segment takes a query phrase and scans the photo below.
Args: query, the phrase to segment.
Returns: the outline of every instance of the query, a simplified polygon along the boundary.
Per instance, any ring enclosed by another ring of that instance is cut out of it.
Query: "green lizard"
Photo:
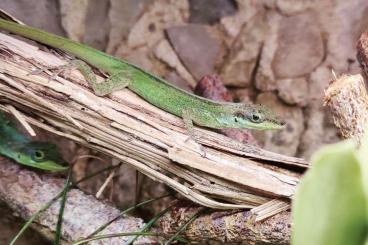
[[[33,28],[0,19],[0,29],[2,29],[42,43],[69,53],[82,60],[76,60],[79,68],[98,96],[102,96],[123,88],[127,87],[150,103],[166,111],[183,118],[185,124],[191,136],[195,136],[192,133],[193,123],[202,126],[219,129],[226,128],[243,128],[263,130],[280,129],[284,127],[284,123],[278,119],[270,110],[262,106],[240,103],[217,102],[191,94],[172,85],[160,78],[145,71],[138,67],[123,60],[119,59],[80,43],[52,34]],[[111,76],[102,83],[97,83],[96,78],[90,67],[81,61],[83,60],[93,66],[107,73]]]
[[[45,170],[54,171],[62,171],[67,169],[67,167],[57,164],[59,163],[63,164],[64,162],[60,156],[55,145],[48,143],[44,142],[32,141],[17,131],[14,125],[10,121],[6,119],[4,115],[0,111],[0,154],[8,157],[12,159],[21,164],[28,166]]]

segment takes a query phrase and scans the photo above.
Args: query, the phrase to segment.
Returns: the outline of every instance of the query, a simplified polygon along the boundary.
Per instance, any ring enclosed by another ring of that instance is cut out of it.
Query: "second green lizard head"
[[[12,154],[14,159],[18,162],[24,165],[50,171],[62,171],[67,169],[65,162],[59,153],[55,145],[49,143],[43,142],[32,142],[32,141],[28,143],[18,147],[14,149],[14,154]]]

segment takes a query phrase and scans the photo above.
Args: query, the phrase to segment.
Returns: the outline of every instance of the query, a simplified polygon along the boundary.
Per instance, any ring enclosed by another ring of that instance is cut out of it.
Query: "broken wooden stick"
[[[201,136],[201,142],[206,148],[206,158],[202,157],[195,142],[187,142],[186,130],[181,119],[152,106],[128,90],[124,90],[113,93],[110,97],[97,97],[89,89],[87,83],[79,72],[75,71],[66,79],[59,77],[50,81],[50,74],[30,75],[32,70],[42,67],[53,67],[65,64],[60,58],[4,34],[0,34],[0,44],[5,55],[0,56],[0,109],[7,111],[7,103],[17,107],[29,123],[53,132],[105,153],[132,165],[145,174],[154,179],[165,183],[187,198],[202,205],[218,209],[241,208],[251,208],[262,204],[255,205],[252,201],[243,200],[242,204],[234,204],[234,192],[243,193],[268,198],[289,198],[293,195],[300,176],[298,172],[288,170],[288,166],[304,169],[309,165],[303,160],[274,153],[252,146],[242,144],[224,136],[205,129],[195,128]],[[174,175],[185,181],[185,185],[169,176]],[[211,195],[226,201],[222,202],[211,199]]]
[[[293,196],[302,171],[308,167],[308,163],[302,159],[290,157],[267,151],[257,147],[242,144],[212,131],[196,127],[196,132],[202,136],[200,142],[206,149],[206,158],[202,158],[195,142],[186,142],[187,136],[182,120],[151,105],[129,91],[125,90],[116,92],[108,97],[97,97],[90,90],[88,84],[79,72],[73,71],[70,75],[51,79],[52,74],[46,70],[44,74],[32,75],[32,71],[39,68],[60,66],[66,64],[67,60],[40,50],[36,47],[0,33],[0,110],[9,111],[8,103],[14,106],[28,123],[72,140],[78,143],[100,151],[132,165],[140,171],[155,180],[163,182],[188,199],[201,205],[217,209],[253,208],[266,204],[275,198],[283,198],[287,200]]]

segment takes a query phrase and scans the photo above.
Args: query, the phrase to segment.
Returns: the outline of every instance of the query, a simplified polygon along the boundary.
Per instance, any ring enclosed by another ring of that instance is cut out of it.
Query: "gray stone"
[[[256,66],[257,61],[259,54],[261,50],[262,44],[268,29],[268,27],[264,21],[264,15],[261,11],[260,13],[252,18],[248,23],[241,31],[237,38],[232,45],[230,53],[225,59],[221,72],[221,76],[225,82],[225,84],[238,87],[249,87],[252,79],[252,75]]]
[[[220,21],[222,27],[230,38],[234,38],[237,36],[244,25],[246,23],[255,15],[257,14],[257,9],[258,9],[255,3],[255,2],[240,0],[236,0],[237,5],[238,9],[236,13],[234,15],[230,16],[223,17]]]
[[[176,72],[174,71],[175,72],[171,72],[164,77],[165,79],[166,80],[170,82],[176,86],[186,91],[191,93],[193,92],[191,87],[189,85],[187,81],[183,78]]]
[[[107,52],[110,53],[114,52],[123,39],[126,38],[130,30],[137,20],[142,13],[144,8],[152,2],[152,0],[111,0],[110,2],[111,6],[109,14],[109,18],[111,25],[109,36],[109,42],[107,48]]]
[[[324,109],[319,101],[316,101],[309,105],[306,111],[306,129],[301,138],[299,150],[299,156],[309,160],[313,154],[324,145],[333,143],[339,141],[339,137],[337,129],[328,121],[327,113]]]
[[[304,11],[315,7],[319,2],[322,2],[319,0],[297,0],[299,1],[291,0],[277,0],[276,2],[276,6],[279,11],[283,14],[288,15],[293,15]]]
[[[315,70],[315,71],[310,74],[309,85],[309,90],[308,95],[310,103],[311,102],[317,102],[322,105],[322,99],[324,95],[324,89],[327,87],[329,83],[333,78],[332,70],[331,69],[327,67],[328,66],[324,64],[320,66]]]
[[[109,1],[93,0],[89,0],[89,3],[87,11],[85,23],[86,23],[85,34],[82,42],[99,50],[105,50],[107,45],[110,27],[108,16],[110,4]]]
[[[237,9],[236,2],[233,0],[189,0],[190,11],[190,15],[189,22],[194,23],[209,24],[213,24],[223,17],[235,14]]]
[[[304,13],[289,17],[283,18],[280,23],[277,44],[278,46],[272,62],[272,67],[276,78],[290,78],[303,76],[313,71],[321,62],[324,56],[324,50],[322,37],[317,16],[312,12],[304,12]]]
[[[58,1],[44,0],[16,0],[18,1],[10,0],[0,0],[0,8],[4,10],[16,18],[20,20],[28,25],[39,28],[46,31],[56,34],[61,35],[65,35],[60,20],[60,13],[58,7]]]
[[[169,40],[184,65],[197,81],[205,75],[214,73],[214,67],[220,48],[220,43],[215,39],[214,39],[203,25],[189,24],[190,25],[175,26],[171,27],[166,30],[169,38]]]
[[[62,25],[67,34],[67,36],[71,39],[82,43],[85,36],[86,23],[86,19],[88,8],[90,3],[88,0],[72,1],[64,0],[60,0],[59,3],[60,6],[61,20]]]
[[[308,85],[307,80],[303,77],[299,78],[295,78],[278,80],[277,83],[278,96],[286,103],[293,105],[304,106],[306,106],[308,101]]]
[[[321,22],[325,32],[328,33],[328,38],[326,42],[327,52],[326,62],[338,73],[343,72],[347,72],[352,62],[356,61],[356,44],[358,39],[362,32],[366,30],[368,23],[368,1],[364,0],[352,0],[350,1],[340,1],[331,9],[328,7],[322,10],[320,16]]]
[[[255,84],[256,88],[264,92],[269,91],[275,90],[277,87],[277,82],[275,78],[271,64],[275,53],[277,48],[277,36],[279,24],[280,20],[284,17],[275,12],[267,12],[265,17],[268,27],[267,35],[266,36],[260,57],[259,65],[257,71],[255,78]]]
[[[254,88],[250,87],[251,88],[239,88],[231,90],[230,90],[234,95],[235,100],[242,103],[251,103],[252,99],[255,98],[256,92]]]

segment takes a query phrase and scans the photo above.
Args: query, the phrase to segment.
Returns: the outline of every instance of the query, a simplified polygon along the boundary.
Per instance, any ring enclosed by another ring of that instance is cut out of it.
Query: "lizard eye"
[[[36,150],[34,153],[34,159],[39,161],[44,159],[45,156],[43,151],[39,150]]]
[[[261,115],[257,113],[253,113],[250,118],[251,121],[255,123],[260,123],[262,120]]]

